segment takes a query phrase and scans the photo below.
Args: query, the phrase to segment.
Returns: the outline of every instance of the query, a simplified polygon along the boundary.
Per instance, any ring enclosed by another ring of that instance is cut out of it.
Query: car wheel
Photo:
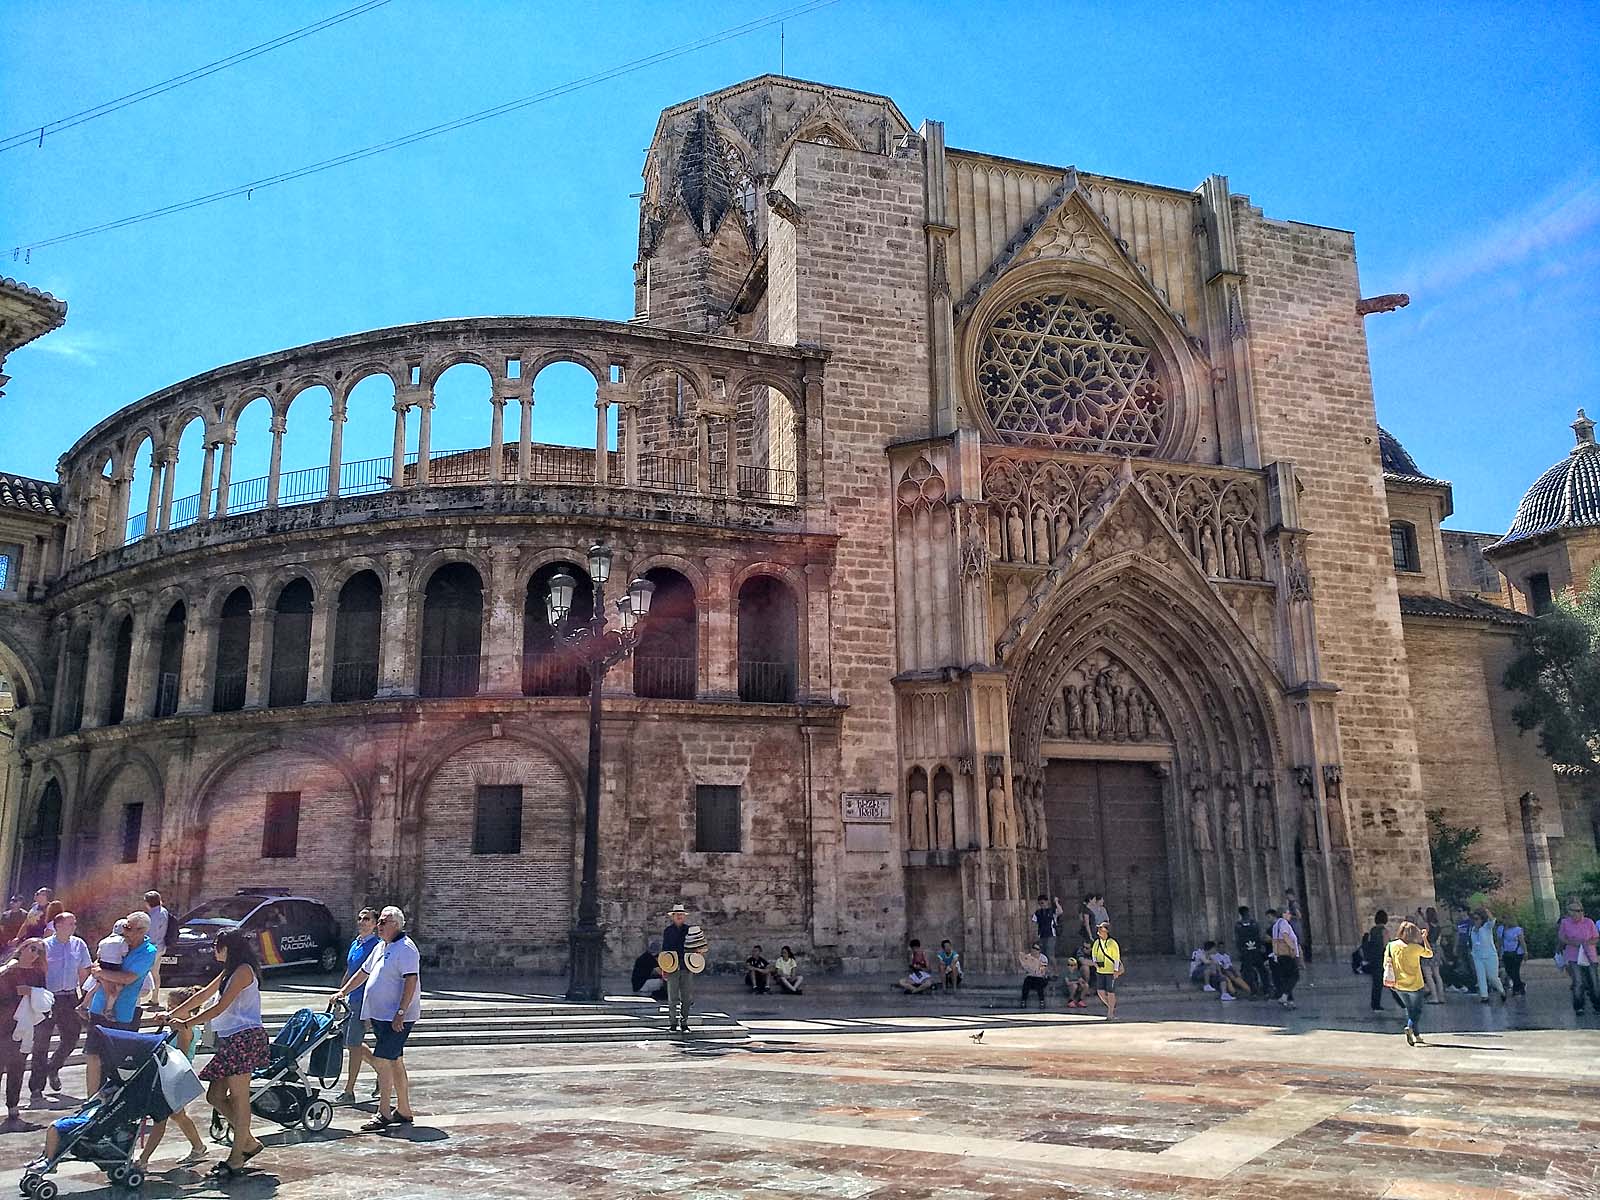
[[[338,949],[333,946],[327,946],[321,951],[318,962],[319,969],[324,973],[332,973],[341,966],[341,959]]]

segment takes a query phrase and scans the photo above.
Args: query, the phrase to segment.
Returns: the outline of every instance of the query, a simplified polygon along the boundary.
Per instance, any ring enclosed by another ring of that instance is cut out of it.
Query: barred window
[[[1390,527],[1393,564],[1396,570],[1414,572],[1421,571],[1415,527],[1408,522],[1392,522]]]
[[[267,794],[262,847],[262,858],[297,858],[301,794],[297,792],[273,792]]]
[[[507,854],[520,854],[522,847],[523,790],[521,785],[482,785],[477,788],[472,853],[476,855]]]
[[[739,786],[717,785],[698,785],[696,791],[696,835],[695,850],[703,852],[739,852],[741,848],[741,790]]]

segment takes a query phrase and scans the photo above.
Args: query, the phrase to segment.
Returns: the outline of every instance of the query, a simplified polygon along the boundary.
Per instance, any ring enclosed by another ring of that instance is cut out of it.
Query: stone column
[[[480,694],[521,695],[521,663],[523,628],[523,598],[520,588],[519,554],[514,546],[491,547],[490,561],[491,573],[483,616],[482,639],[484,668],[480,676]]]
[[[395,415],[392,452],[392,469],[390,489],[397,489],[403,486],[403,475],[405,452],[405,437],[406,403],[397,392],[393,407]]]
[[[797,439],[798,463],[797,486],[801,497],[819,500],[824,496],[824,440],[822,436],[824,407],[823,379],[820,361],[813,370],[810,363],[803,378],[804,398],[801,438]]]
[[[178,460],[178,452],[175,446],[166,450],[163,455],[161,476],[159,524],[158,528],[162,531],[169,529],[174,498],[175,470]]]
[[[231,433],[221,441],[222,452],[218,475],[217,494],[214,517],[221,518],[227,514],[231,483],[232,453],[237,435]]]
[[[621,429],[624,481],[630,488],[639,484],[639,438],[638,417],[639,401],[637,396],[631,394],[621,400]]]
[[[342,438],[344,425],[347,419],[347,394],[337,398],[330,412],[330,426],[331,424],[328,481],[326,495],[328,499],[336,499],[340,493],[342,468]]]
[[[735,425],[732,414],[728,413],[722,416],[725,435],[725,444],[726,448],[721,493],[726,496],[733,497],[737,490],[737,454]]]
[[[105,608],[103,604],[95,603],[89,606],[90,633],[83,679],[83,706],[80,728],[95,728],[104,724],[106,696],[109,683],[109,664],[104,630]]]
[[[595,480],[597,484],[603,485],[609,482],[608,423],[611,384],[602,382],[597,388],[595,405],[596,421]]]
[[[158,531],[163,464],[159,451],[153,447],[149,463],[151,475],[145,512],[145,536]]]
[[[67,719],[70,703],[69,675],[68,671],[71,622],[69,614],[61,613],[53,619],[52,628],[57,644],[57,658],[51,698],[50,732],[53,737],[66,733]]]
[[[150,598],[142,593],[131,597],[133,623],[130,641],[128,680],[123,719],[124,723],[148,719],[154,703],[152,650]]]
[[[272,435],[266,501],[266,508],[274,508],[278,506],[281,471],[282,441],[286,426],[284,418],[275,414],[271,422],[270,429]]]
[[[526,393],[521,397],[521,415],[519,439],[519,452],[517,477],[520,482],[530,481],[532,468],[532,434],[534,403],[534,383],[529,380]]]
[[[410,572],[413,556],[408,551],[394,551],[383,555],[386,567],[382,611],[378,698],[415,695],[417,659],[412,618],[414,598]]]
[[[420,486],[429,484],[430,468],[429,458],[431,451],[431,416],[434,406],[431,391],[424,391],[422,398],[417,402],[420,409],[419,426],[419,442],[418,459],[415,479]]]
[[[497,391],[491,398],[491,436],[489,450],[488,477],[490,483],[499,485],[503,477],[503,450],[504,410],[507,399]]]
[[[251,709],[265,707],[269,696],[274,611],[262,605],[253,604],[250,616],[244,707]]]
[[[804,612],[798,615],[805,624],[805,649],[806,661],[800,664],[806,673],[800,681],[802,699],[827,700],[832,696],[830,626],[831,570],[826,564],[806,565],[805,572],[807,581]]]
[[[732,580],[735,564],[731,557],[715,555],[707,557],[707,592],[703,602],[706,669],[703,676],[706,682],[706,697],[710,699],[736,698],[738,694],[738,671],[737,617],[732,589]]]
[[[331,688],[331,674],[329,667],[333,659],[332,637],[334,624],[332,617],[337,608],[337,592],[331,595],[320,593],[314,597],[309,637],[308,665],[306,703],[323,703],[328,701]]]
[[[108,525],[106,549],[119,547],[125,544],[127,533],[127,523],[130,513],[131,476],[125,475],[113,476],[111,515]]]
[[[211,708],[214,683],[218,621],[197,606],[186,606],[184,636],[182,644],[178,713],[185,715],[207,713]]]
[[[218,442],[208,438],[205,443],[197,513],[197,522],[209,519],[211,512],[212,481]]]
[[[696,438],[697,490],[704,496],[712,493],[710,419],[703,409],[696,414]]]

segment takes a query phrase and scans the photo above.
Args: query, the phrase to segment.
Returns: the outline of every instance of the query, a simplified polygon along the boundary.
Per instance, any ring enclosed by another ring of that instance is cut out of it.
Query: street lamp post
[[[633,579],[626,596],[616,602],[619,630],[608,629],[605,608],[605,585],[609,577],[612,553],[608,545],[597,541],[588,551],[593,603],[588,622],[572,628],[568,624],[577,580],[563,571],[551,578],[546,610],[551,628],[570,650],[584,659],[589,675],[589,725],[588,762],[585,782],[583,859],[577,922],[569,936],[569,981],[566,1000],[594,1002],[604,997],[601,979],[604,931],[599,922],[598,881],[599,821],[603,681],[610,668],[630,655],[638,641],[638,621],[648,614],[655,585],[642,578]]]

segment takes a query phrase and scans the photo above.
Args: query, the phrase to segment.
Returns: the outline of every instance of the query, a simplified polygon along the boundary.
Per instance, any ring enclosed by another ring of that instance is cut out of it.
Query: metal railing
[[[182,528],[195,522],[199,516],[199,495],[195,494],[174,501],[169,528],[174,529]]]
[[[590,687],[588,670],[584,663],[558,651],[539,654],[525,654],[522,663],[522,694],[529,696],[587,696]]]
[[[322,499],[327,495],[329,470],[326,466],[296,470],[280,475],[278,498],[278,505],[290,505],[311,502]]]
[[[379,458],[371,458],[340,463],[339,487],[341,495],[361,495],[386,490],[390,484],[392,476],[392,455]]]
[[[269,676],[268,707],[286,707],[304,704],[307,698],[308,666],[301,664],[293,666],[274,668]]]
[[[234,515],[258,510],[266,507],[269,480],[267,476],[254,478],[231,483],[228,492],[227,514]]]
[[[695,460],[665,455],[642,454],[637,457],[640,486],[686,492],[696,491],[696,464]]]
[[[739,664],[739,697],[741,701],[761,703],[794,703],[796,692],[796,670],[794,662],[766,662],[741,660]]]
[[[423,697],[459,697],[476,695],[478,691],[481,655],[476,654],[424,656],[420,659],[419,695]]]
[[[740,496],[793,504],[797,498],[796,484],[797,480],[796,471],[789,469],[754,466],[739,464],[737,471],[737,491]]]
[[[139,540],[145,535],[147,523],[147,512],[128,517],[124,542],[129,543]]]
[[[213,712],[239,711],[244,706],[246,694],[246,670],[241,669],[233,671],[218,671],[215,677],[213,692]]]
[[[378,664],[375,660],[356,660],[334,663],[332,671],[331,699],[335,702],[353,702],[371,699],[376,695],[378,680]]]
[[[158,719],[175,714],[178,708],[179,688],[179,674],[163,672],[158,675],[154,715]]]
[[[634,695],[645,698],[690,699],[695,698],[697,678],[696,659],[687,657],[641,656],[636,654],[633,661],[634,673]]]

